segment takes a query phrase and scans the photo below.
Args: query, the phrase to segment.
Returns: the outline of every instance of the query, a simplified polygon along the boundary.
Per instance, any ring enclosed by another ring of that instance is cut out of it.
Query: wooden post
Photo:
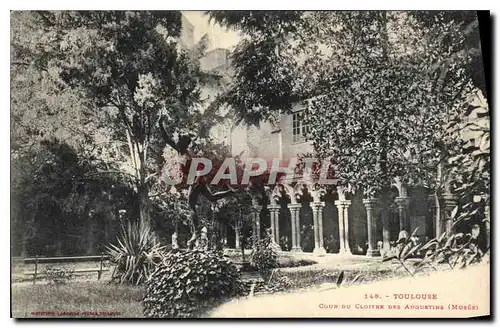
[[[36,255],[35,266],[34,272],[33,285],[35,285],[37,275],[38,263],[38,255]]]
[[[100,280],[102,272],[103,262],[103,252],[101,252],[100,265],[100,270],[98,272],[98,280]]]

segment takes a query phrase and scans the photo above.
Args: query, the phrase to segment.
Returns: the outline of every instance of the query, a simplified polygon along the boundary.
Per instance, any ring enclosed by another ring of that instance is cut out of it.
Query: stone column
[[[270,228],[273,240],[274,241],[276,241],[275,232],[275,220],[274,218],[275,214],[273,210],[272,211],[269,204],[268,207],[268,208],[270,220]]]
[[[458,203],[458,199],[455,195],[451,194],[443,194],[442,197],[443,201],[444,217],[444,225],[446,233],[448,234],[452,233],[453,227],[453,218],[451,217],[451,213]]]
[[[253,225],[252,223],[253,231],[253,241],[254,247],[261,238],[260,233],[260,213],[262,209],[262,205],[255,205],[254,203],[253,208]]]
[[[367,214],[368,238],[368,243],[367,256],[380,256],[380,252],[377,248],[375,236],[376,231],[375,230],[376,224],[374,214],[375,207],[379,201],[375,198],[371,198],[369,199],[364,199],[363,202],[366,208]]]
[[[435,237],[438,238],[440,237],[443,231],[442,226],[441,213],[437,212],[438,204],[436,204],[436,196],[434,195],[429,195],[428,197],[428,201],[431,212],[433,224],[434,224]]]
[[[324,239],[323,220],[323,209],[326,203],[322,202],[318,210],[318,219],[319,225],[320,243],[320,249],[325,251],[324,252],[326,255],[326,251],[324,247]]]
[[[299,212],[302,204],[292,203],[287,205],[290,210],[291,216],[292,238],[292,247],[291,251],[300,252],[302,251],[300,243],[300,235]]]
[[[410,233],[411,227],[410,228],[410,223],[408,218],[409,210],[410,198],[408,197],[396,197],[395,201],[398,207],[399,221],[399,229],[400,231],[405,230]]]
[[[296,247],[296,242],[295,223],[295,208],[296,207],[292,206],[296,204],[288,204],[288,206],[290,213],[290,223],[292,240],[291,251],[293,251]]]
[[[344,254],[345,252],[345,242],[344,238],[345,234],[344,221],[344,212],[342,202],[341,200],[338,200],[334,202],[337,207],[338,211],[339,231],[339,245],[340,243],[339,250],[339,254]]]
[[[348,213],[348,209],[351,203],[351,200],[336,200],[335,203],[338,209],[339,225],[339,239],[340,243],[339,254],[351,254],[349,243],[349,234]]]
[[[326,251],[324,247],[323,236],[323,225],[322,218],[323,220],[322,214],[323,208],[325,204],[324,202],[312,202],[311,206],[313,210],[314,234],[315,242],[315,247],[312,253],[319,254],[326,254]]]
[[[279,245],[279,215],[280,205],[272,204],[267,206],[270,214],[271,228],[272,233],[274,237],[273,237],[275,242]]]
[[[348,200],[344,200],[346,201],[342,201],[342,203],[344,214],[343,216],[344,220],[344,233],[345,253],[346,255],[350,255],[352,254],[350,249],[349,240],[349,222],[348,209],[352,201]]]
[[[235,223],[235,248],[238,249],[240,248],[240,222],[239,218],[238,218]]]
[[[172,249],[177,249],[179,248],[178,241],[178,236],[177,232],[174,232],[171,237],[172,247]]]
[[[317,211],[316,204],[312,203],[310,203],[311,209],[312,207],[313,219],[313,224],[314,246],[313,252],[319,250],[319,238],[320,240],[319,233],[319,227]]]
[[[297,252],[301,252],[303,251],[301,247],[301,236],[300,217],[300,208],[303,206],[300,204],[298,204],[299,206],[296,211],[295,222],[296,229],[295,227],[296,235],[296,243],[297,245],[296,250]]]

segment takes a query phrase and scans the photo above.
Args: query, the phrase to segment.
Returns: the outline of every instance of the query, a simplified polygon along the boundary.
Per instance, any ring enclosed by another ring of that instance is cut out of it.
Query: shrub
[[[446,264],[452,269],[460,269],[465,268],[471,264],[480,262],[484,254],[476,244],[479,233],[479,225],[474,225],[471,230],[471,233],[463,234],[464,233],[451,234],[447,236],[445,232],[438,238],[434,238],[422,247],[422,251],[426,251],[425,256],[420,265],[423,266],[427,265],[435,269],[441,263]]]
[[[453,234],[444,232],[440,237],[432,239],[422,246],[414,236],[416,229],[410,237],[401,234],[396,247],[383,257],[383,261],[397,260],[401,266],[412,276],[427,268],[437,270],[441,264],[446,264],[452,269],[460,269],[469,266],[470,264],[480,262],[484,254],[476,244],[478,236],[480,232],[478,225],[474,225],[471,230],[471,233],[464,234],[460,233]],[[423,259],[419,259],[411,265],[407,260],[413,255],[418,253],[425,254]]]
[[[272,293],[283,292],[287,292],[296,287],[294,282],[287,276],[282,274],[279,270],[275,270],[266,284],[258,287],[257,293],[265,293],[267,294]]]
[[[267,236],[258,242],[251,255],[250,264],[256,268],[259,272],[265,281],[269,281],[268,280],[271,274],[272,270],[279,267],[278,259],[278,255],[274,244],[271,236]]]
[[[48,284],[53,285],[60,285],[65,284],[75,277],[73,275],[75,270],[71,269],[67,269],[65,268],[48,266],[44,269],[43,273],[47,280],[48,280]]]
[[[165,317],[182,318],[193,317],[200,313],[204,308],[225,297],[230,297],[241,293],[240,274],[238,268],[219,252],[215,251],[189,250],[174,250],[166,254],[162,262],[158,265],[148,281],[143,305],[144,315],[151,318],[158,318]]]
[[[140,284],[146,281],[154,269],[155,265],[160,261],[165,251],[165,247],[158,242],[156,234],[152,230],[150,224],[133,223],[129,222],[126,228],[122,226],[122,234],[118,239],[118,245],[111,245],[107,247],[107,251],[110,256],[110,261],[116,265],[111,278],[111,282]]]
[[[310,266],[316,264],[317,264],[317,262],[313,260],[307,259],[295,259],[291,257],[283,255],[278,259],[279,267],[282,268],[289,268],[293,267]]]

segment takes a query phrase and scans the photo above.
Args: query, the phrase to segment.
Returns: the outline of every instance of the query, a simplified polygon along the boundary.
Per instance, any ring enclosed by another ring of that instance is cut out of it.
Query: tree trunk
[[[21,250],[21,254],[20,254],[23,258],[27,257],[27,251],[28,235],[28,231],[27,233],[25,229],[22,229],[22,239]]]
[[[112,223],[114,220],[115,215],[114,211],[109,212],[111,213],[105,215],[104,222],[104,242],[106,245],[110,243],[111,241],[111,227]]]
[[[88,217],[87,220],[88,220],[87,225],[87,247],[86,251],[87,255],[92,255],[94,252],[94,247],[95,243],[94,236],[94,217]]]
[[[150,223],[150,211],[149,188],[146,179],[146,164],[148,143],[145,141],[140,142],[127,128],[126,133],[129,149],[131,161],[133,165],[136,178],[136,183],[138,195],[140,222],[143,223]],[[127,125],[126,119],[125,121],[126,127]]]
[[[150,205],[149,194],[149,190],[148,185],[144,184],[139,186],[138,187],[139,208],[140,214],[140,221],[143,223],[150,223]]]
[[[56,245],[55,256],[61,256],[63,255],[62,250],[62,242],[61,238],[63,237],[59,236],[58,235],[58,239]]]
[[[138,189],[139,197],[140,219],[142,223],[150,224],[150,211],[151,205],[149,197],[149,187],[146,180],[146,159],[147,154],[146,150],[148,144],[144,143],[139,150],[138,156],[139,160],[139,175],[138,179],[139,183]]]

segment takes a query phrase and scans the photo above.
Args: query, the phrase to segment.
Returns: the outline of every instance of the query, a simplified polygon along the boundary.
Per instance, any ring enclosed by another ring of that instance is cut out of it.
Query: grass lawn
[[[105,282],[91,281],[84,282],[70,282],[64,285],[57,286],[42,284],[33,285],[26,283],[12,285],[12,318],[47,318],[51,317],[70,318],[106,318],[121,317],[132,318],[143,317],[141,301],[144,291],[142,287],[106,284]]]

